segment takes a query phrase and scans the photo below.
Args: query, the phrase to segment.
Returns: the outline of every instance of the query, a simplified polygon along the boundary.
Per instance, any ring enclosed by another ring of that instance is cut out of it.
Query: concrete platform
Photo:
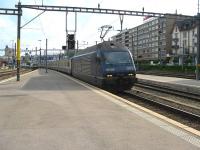
[[[45,70],[38,70],[21,78],[21,82],[16,82],[15,79],[5,82],[0,82],[0,150],[175,150],[200,150],[200,137],[196,135],[187,132],[183,129],[178,128],[170,124],[144,112],[119,100],[120,99],[108,93],[97,88],[93,88],[54,71],[49,71],[46,75]]]
[[[200,94],[200,80],[187,79],[181,78],[167,77],[161,76],[149,75],[137,74],[138,81],[140,82],[144,82],[154,84],[161,85],[165,87],[169,87],[173,89],[189,92],[198,94],[199,96]]]

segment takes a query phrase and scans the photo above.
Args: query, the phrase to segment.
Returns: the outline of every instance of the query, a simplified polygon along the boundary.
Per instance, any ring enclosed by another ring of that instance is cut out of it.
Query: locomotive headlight
[[[135,74],[130,73],[127,75],[132,76]]]
[[[107,75],[107,77],[112,77],[112,75]]]
[[[133,67],[132,66],[128,66],[127,65],[126,70],[133,70]]]
[[[106,71],[109,72],[115,71],[115,69],[113,68],[106,68]]]

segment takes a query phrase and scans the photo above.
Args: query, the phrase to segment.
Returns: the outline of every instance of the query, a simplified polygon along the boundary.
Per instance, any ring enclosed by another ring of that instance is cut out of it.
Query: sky
[[[34,4],[41,5],[43,2],[43,5],[70,6],[79,7],[86,7],[97,8],[99,3],[101,8],[141,11],[144,6],[144,11],[162,13],[173,13],[177,10],[178,14],[189,15],[196,15],[198,10],[198,0],[122,0],[57,0],[20,0],[23,5],[36,5]],[[27,48],[31,50],[36,48],[34,47],[40,48],[45,49],[45,39],[48,38],[48,48],[53,49],[61,49],[66,42],[66,13],[62,12],[45,12],[39,17],[30,23],[21,30],[21,49],[26,49]],[[118,33],[120,28],[120,20],[118,15],[93,14],[81,13],[77,13],[77,27],[76,38],[79,42],[79,47],[84,48],[88,46],[94,45],[96,41],[100,41],[100,27],[104,25],[110,25],[113,27],[110,32],[106,35],[105,40]],[[17,32],[17,16],[10,16],[0,15],[0,49],[4,49],[7,44],[10,47],[14,47],[14,43],[16,42]],[[143,23],[143,17],[129,16],[124,16],[123,29],[132,28],[139,25]],[[38,14],[42,12],[38,10],[23,9],[22,21],[21,25],[23,25],[33,18]],[[15,6],[19,0],[0,0],[0,8],[15,8]],[[75,30],[75,17],[74,13],[68,13],[68,30],[73,31]],[[0,56],[2,53],[0,50]]]

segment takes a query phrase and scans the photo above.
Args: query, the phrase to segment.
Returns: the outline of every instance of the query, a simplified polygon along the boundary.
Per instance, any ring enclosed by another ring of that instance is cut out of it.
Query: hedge
[[[196,69],[196,66],[177,66],[179,65],[174,66],[160,65],[151,65],[143,64],[139,64],[138,69],[138,70],[142,71],[146,70],[151,71],[149,70],[158,71],[163,71],[178,72],[189,72],[194,73]]]

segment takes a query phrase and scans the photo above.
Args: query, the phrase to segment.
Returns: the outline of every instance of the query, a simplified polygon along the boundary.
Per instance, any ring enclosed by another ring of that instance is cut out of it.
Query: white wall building
[[[186,19],[188,20],[181,21],[177,21],[175,25],[174,26],[172,34],[172,48],[173,58],[173,62],[180,65],[185,64],[189,64],[194,65],[196,61],[197,47],[197,23],[196,21],[191,19]]]

